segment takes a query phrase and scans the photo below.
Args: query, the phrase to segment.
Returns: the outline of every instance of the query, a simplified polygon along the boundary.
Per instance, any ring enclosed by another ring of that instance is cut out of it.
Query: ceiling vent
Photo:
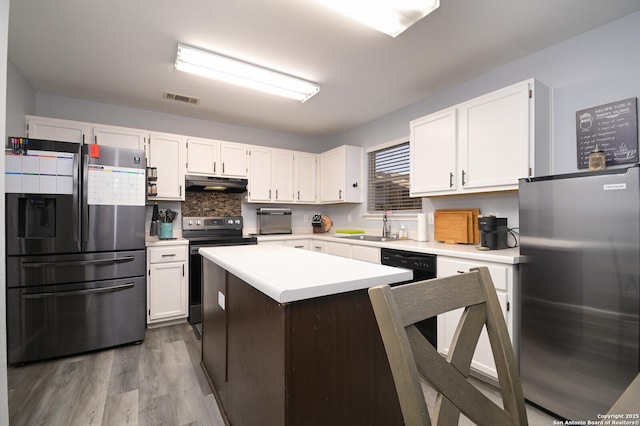
[[[200,103],[200,99],[198,98],[188,96],[174,93],[166,92],[164,94],[166,99],[178,101],[183,102],[190,104],[197,105]]]

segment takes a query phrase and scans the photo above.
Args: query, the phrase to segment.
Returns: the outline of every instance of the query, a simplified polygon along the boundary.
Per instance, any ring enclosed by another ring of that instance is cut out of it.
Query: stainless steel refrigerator
[[[74,354],[144,340],[146,314],[145,247],[145,181],[146,159],[143,151],[33,139],[9,138],[8,148],[5,152],[7,331],[8,362],[15,364]]]
[[[525,398],[568,420],[597,420],[597,415],[607,411],[639,371],[640,357],[639,353],[640,210],[640,170],[637,165],[631,168],[524,179],[520,180],[519,191],[521,256],[521,316],[520,367]]]

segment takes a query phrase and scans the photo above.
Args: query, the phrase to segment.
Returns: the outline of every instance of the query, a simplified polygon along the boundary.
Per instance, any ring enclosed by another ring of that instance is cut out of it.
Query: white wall
[[[550,88],[551,94],[552,143],[553,151],[552,172],[556,174],[577,171],[575,116],[576,111],[618,100],[640,96],[640,57],[637,53],[640,42],[640,12],[638,12],[508,64],[419,102],[396,111],[363,126],[327,139],[328,148],[348,144],[369,147],[407,136],[409,132],[409,121],[525,79],[535,78]],[[499,210],[502,217],[507,217],[509,227],[518,226],[518,214],[517,193],[499,195],[491,194],[472,197],[454,197],[423,199],[423,211],[430,212],[437,208],[480,207],[483,214]],[[362,219],[367,207],[365,202],[356,213],[350,211],[352,218],[359,218],[348,226],[370,227],[373,222],[378,228],[379,223]],[[338,224],[347,224],[347,215],[341,207],[327,209]],[[416,224],[409,222],[409,227]]]
[[[282,148],[319,152],[344,144],[368,147],[409,135],[408,124],[411,120],[525,79],[536,78],[551,89],[550,113],[552,118],[553,173],[565,173],[577,170],[576,153],[575,111],[640,94],[640,55],[636,54],[640,39],[640,16],[639,12],[498,68],[419,102],[396,111],[353,130],[325,139],[312,139],[207,121],[38,93],[36,97],[36,115],[47,116],[208,137]],[[517,193],[495,195],[491,194],[466,198],[462,201],[457,197],[423,199],[423,211],[430,212],[437,208],[449,208],[460,205],[481,208],[482,213],[498,211],[502,217],[508,217],[510,228],[518,225]],[[379,220],[365,220],[366,203],[359,205],[292,207],[294,211],[294,227],[306,227],[304,215],[316,211],[329,215],[334,219],[335,227],[359,227],[367,229],[379,229]],[[255,206],[244,204],[243,209],[247,226],[255,226]],[[20,110],[30,110],[28,90],[23,90],[23,94],[27,99]],[[415,222],[407,221],[405,225],[411,231],[415,230]],[[11,84],[15,81],[11,67],[9,77]],[[13,120],[19,114],[7,114]]]
[[[35,115],[48,117],[128,127],[160,132],[174,133],[184,135],[288,149],[312,152],[316,149],[323,150],[316,140],[309,138],[240,126],[145,110],[82,100],[42,93],[38,93],[36,97],[36,110]]]
[[[35,114],[36,106],[36,93],[32,86],[26,81],[12,63],[8,61],[7,66],[7,92],[6,133],[7,136],[25,136],[25,115],[31,115]]]

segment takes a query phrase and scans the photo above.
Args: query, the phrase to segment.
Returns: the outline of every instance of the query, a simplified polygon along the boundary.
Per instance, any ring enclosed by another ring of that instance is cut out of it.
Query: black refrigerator
[[[75,354],[143,340],[146,323],[145,239],[146,161],[144,151],[44,140],[10,138],[5,153],[6,264],[7,308],[7,344],[9,365]]]
[[[604,414],[638,373],[640,362],[639,344],[640,332],[639,320],[640,242],[640,170],[637,165],[629,168],[524,179],[520,180],[519,193],[521,253],[523,260],[520,266],[521,298],[520,320],[521,324],[520,361],[521,376],[526,399],[568,420],[598,420],[598,414]]]

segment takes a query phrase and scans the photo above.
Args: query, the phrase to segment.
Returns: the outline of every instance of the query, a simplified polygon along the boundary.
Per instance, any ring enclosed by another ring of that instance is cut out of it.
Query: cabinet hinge
[[[532,99],[533,95],[533,93],[531,89],[529,89],[529,99]]]
[[[531,177],[532,175],[532,168],[530,167],[528,171],[528,176]]]
[[[26,129],[26,134],[28,138],[29,136],[29,125],[27,122]]]

